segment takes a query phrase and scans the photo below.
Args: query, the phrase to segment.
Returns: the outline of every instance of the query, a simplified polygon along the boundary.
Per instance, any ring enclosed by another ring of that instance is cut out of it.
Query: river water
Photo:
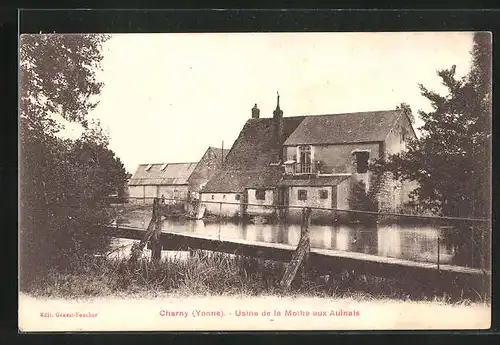
[[[398,258],[416,261],[436,263],[438,258],[438,236],[442,230],[430,226],[393,224],[368,226],[359,224],[349,224],[345,225],[309,225],[311,247],[315,248],[357,252],[387,257]],[[167,219],[163,221],[162,231],[168,232],[198,234],[215,238],[228,240],[235,239],[256,242],[267,242],[297,245],[300,237],[300,224],[246,224],[227,222],[207,222],[200,220]],[[440,242],[439,249],[439,261],[443,264],[454,264],[455,247]],[[146,228],[150,217],[137,218],[125,222],[127,226]],[[132,242],[125,240],[118,240],[115,245],[126,247]]]

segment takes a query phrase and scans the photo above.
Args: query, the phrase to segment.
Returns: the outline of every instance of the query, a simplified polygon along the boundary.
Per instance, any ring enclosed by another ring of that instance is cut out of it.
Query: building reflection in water
[[[260,230],[260,232],[259,232],[262,238],[262,241],[267,242],[274,242],[273,239],[273,233],[276,233],[276,228],[275,230],[272,226],[259,224],[260,225],[256,225]]]
[[[389,226],[379,227],[377,233],[377,241],[378,245],[377,247],[378,255],[383,256],[399,258],[403,252],[401,244],[401,231],[399,226],[395,225],[387,225]]]
[[[263,242],[264,240],[264,229],[262,225],[255,225],[255,241],[259,242]]]
[[[289,230],[287,225],[281,223],[276,225],[277,228],[275,232],[276,235],[275,240],[276,243],[281,243],[288,244],[289,242]]]
[[[352,245],[352,250],[358,252],[368,254],[377,254],[378,239],[377,228],[375,227],[369,227],[358,225],[355,228],[355,232],[354,237],[351,241]]]
[[[298,245],[298,244],[300,240],[300,226],[290,224],[289,226],[288,224],[288,244],[295,246]]]
[[[310,230],[311,247],[317,248],[359,252],[368,254],[412,260],[431,262],[437,262],[437,239],[440,230],[430,226],[402,226],[397,224],[391,225],[365,226],[357,224],[331,226],[311,225]],[[194,233],[210,237],[219,237],[220,232],[220,239],[242,239],[248,241],[282,243],[294,246],[298,245],[300,238],[300,224],[257,224],[206,222],[202,220],[194,220],[188,221],[167,219],[162,222],[162,231]],[[454,254],[454,246],[448,246],[443,242],[440,247],[440,263],[452,262]],[[131,225],[138,225],[143,219],[132,219]]]
[[[337,227],[335,235],[336,239],[336,247],[331,249],[334,249],[344,251],[348,251],[351,249],[352,239],[353,229],[342,225]]]
[[[310,243],[312,248],[331,249],[331,239],[335,231],[335,227],[324,226],[320,226],[322,227],[317,227],[311,228],[310,235]]]
[[[245,237],[244,239],[248,241],[258,241],[257,237],[258,239],[257,229],[255,226],[251,225],[245,225],[246,229],[245,233]]]
[[[248,240],[248,225],[246,223],[242,223],[240,226],[240,239],[247,240]]]

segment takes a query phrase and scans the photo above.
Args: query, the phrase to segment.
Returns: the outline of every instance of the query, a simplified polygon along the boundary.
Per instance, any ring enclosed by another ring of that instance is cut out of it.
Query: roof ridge
[[[392,112],[398,112],[401,110],[399,109],[385,109],[387,110],[383,110],[363,111],[348,112],[338,113],[334,113],[326,114],[328,113],[322,114],[318,114],[304,115],[305,117],[326,116],[346,115],[362,114],[373,113]]]
[[[261,117],[257,118],[251,118],[247,119],[247,123],[248,121],[265,120],[273,120],[273,117]],[[296,115],[292,116],[283,116],[283,119],[298,118],[306,117],[308,115]]]
[[[348,115],[361,114],[372,113],[393,112],[398,112],[402,110],[400,109],[379,109],[381,110],[377,110],[369,111],[371,110],[361,111],[355,111],[338,113],[334,113],[312,114],[308,114],[289,116],[283,116],[283,119],[286,119],[301,118],[327,116],[344,115]],[[262,120],[271,120],[274,118],[272,117],[263,117],[259,118],[252,118],[248,119],[249,121]]]

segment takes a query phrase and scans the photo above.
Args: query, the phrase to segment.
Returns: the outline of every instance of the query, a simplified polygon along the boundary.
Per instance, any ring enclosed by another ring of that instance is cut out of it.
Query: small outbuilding
[[[140,164],[128,183],[129,193],[129,198],[130,202],[148,203],[152,203],[153,199],[164,196],[167,202],[174,202],[177,200],[187,200],[189,197],[189,178],[196,167],[198,163],[194,162],[190,163],[167,163],[145,164]]]

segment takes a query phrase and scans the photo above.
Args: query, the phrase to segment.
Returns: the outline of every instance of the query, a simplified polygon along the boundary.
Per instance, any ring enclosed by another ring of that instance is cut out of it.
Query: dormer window
[[[152,165],[153,164],[149,164],[146,168],[145,171],[149,171],[151,169]]]
[[[307,145],[303,146],[299,146],[299,151],[300,163],[309,164],[311,163],[311,146]]]
[[[369,155],[369,151],[367,150],[356,150],[351,153],[354,155],[355,160],[354,162],[356,170],[356,173],[367,173],[368,169]]]
[[[311,146],[309,145],[303,145],[305,146],[300,146],[298,147],[299,155],[298,154],[299,159],[299,163],[297,167],[298,173],[312,173],[312,159]]]
[[[167,164],[166,163],[162,165],[160,169],[160,171],[164,171],[167,166]]]

